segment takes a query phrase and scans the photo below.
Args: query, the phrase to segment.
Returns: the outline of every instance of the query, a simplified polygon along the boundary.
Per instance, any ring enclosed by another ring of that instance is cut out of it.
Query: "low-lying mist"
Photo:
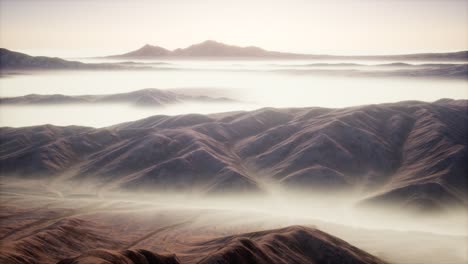
[[[362,202],[372,196],[359,182],[345,190],[322,188],[299,190],[275,185],[261,177],[255,177],[255,192],[225,192],[236,183],[222,181],[214,194],[204,189],[223,177],[196,179],[205,165],[214,171],[220,163],[226,168],[236,163],[237,169],[247,169],[248,154],[243,161],[230,144],[234,142],[244,150],[249,145],[267,148],[272,141],[281,150],[293,145],[290,163],[300,162],[294,171],[319,162],[300,159],[314,155],[332,159],[339,153],[358,154],[356,159],[344,159],[358,167],[362,161],[376,154],[378,167],[407,158],[401,149],[414,149],[417,166],[421,166],[421,177],[428,177],[422,169],[434,162],[435,176],[447,166],[447,172],[466,153],[459,149],[461,139],[448,142],[462,134],[462,114],[447,119],[462,106],[446,104],[420,108],[410,106],[416,113],[428,114],[420,118],[407,114],[412,111],[398,110],[397,118],[385,118],[381,105],[355,113],[348,109],[343,114],[331,115],[317,125],[325,133],[300,126],[290,141],[276,141],[275,136],[288,137],[290,130],[278,130],[265,134],[254,131],[275,116],[285,116],[281,111],[261,111],[234,119],[235,126],[227,126],[226,131],[233,128],[242,140],[246,134],[256,140],[246,141],[208,137],[217,128],[208,122],[205,133],[173,128],[135,129],[147,132],[126,137],[127,127],[120,128],[118,140],[113,140],[112,131],[98,130],[82,134],[80,128],[69,137],[65,128],[13,129],[6,128],[4,166],[12,173],[23,177],[0,175],[0,193],[2,229],[2,243],[19,245],[26,239],[42,251],[55,247],[53,243],[34,244],[39,240],[27,234],[49,237],[42,231],[76,241],[95,232],[105,233],[108,244],[131,246],[184,256],[184,247],[197,241],[295,225],[314,226],[391,263],[426,264],[468,262],[468,211],[464,208],[446,207],[431,211],[414,210],[385,203],[366,204]],[[284,62],[279,66],[245,65],[231,67],[233,62],[220,61],[215,71],[201,62],[179,62],[178,68],[168,64],[164,70],[120,71],[83,71],[41,72],[0,77],[0,97],[12,97],[30,94],[96,95],[123,93],[151,87],[193,96],[226,97],[225,101],[181,101],[143,106],[127,101],[40,104],[26,103],[0,104],[0,125],[17,127],[46,124],[103,127],[156,115],[205,114],[251,110],[264,107],[339,107],[396,102],[406,100],[435,101],[443,98],[468,99],[467,79],[444,78],[380,77],[317,74],[295,69]],[[83,225],[88,233],[76,238],[62,233],[62,226]],[[180,189],[167,190],[165,180],[151,185],[157,172],[168,178],[179,177],[172,186]],[[156,164],[179,157],[182,163],[172,163],[153,173]],[[148,180],[134,186],[122,184],[144,175]],[[303,113],[297,118],[285,119],[314,125]],[[115,174],[122,168],[130,169],[125,178]],[[134,101],[159,100],[147,94]],[[284,152],[276,151],[267,158],[285,157]],[[187,116],[176,122],[183,125],[195,116]],[[344,149],[339,143],[360,142]],[[399,144],[381,139],[394,136]],[[341,121],[345,116],[356,129]],[[275,123],[259,130],[280,127]],[[350,71],[359,70],[354,66],[346,66]],[[293,157],[295,149],[302,153],[297,157]],[[334,159],[334,164],[342,164],[342,159]],[[411,135],[412,144],[404,146]],[[104,166],[108,174],[98,172]],[[194,177],[180,177],[192,172]],[[378,126],[378,133],[369,132]],[[374,151],[377,147],[383,146],[382,151]],[[274,161],[263,167],[275,166]],[[61,176],[47,178],[54,173]],[[292,128],[297,124],[287,121]]]
[[[13,211],[32,210],[28,217],[38,214],[39,220],[43,219],[39,212],[57,212],[59,219],[63,217],[76,217],[84,221],[95,222],[117,240],[134,233],[150,234],[154,224],[172,226],[168,233],[170,238],[181,239],[169,253],[181,247],[182,240],[189,245],[196,245],[196,241],[217,237],[296,225],[315,227],[340,238],[391,263],[464,263],[468,258],[466,250],[467,244],[467,227],[468,215],[466,210],[459,209],[427,214],[392,209],[385,206],[368,207],[364,208],[357,205],[363,196],[355,192],[334,192],[329,190],[302,192],[295,190],[283,190],[271,186],[265,193],[259,194],[233,193],[226,195],[204,195],[195,189],[189,192],[136,191],[102,188],[95,182],[81,182],[73,184],[68,181],[30,180],[9,178],[1,178],[0,198],[4,204],[3,212]],[[156,252],[166,249],[164,239],[160,241],[155,238],[139,245],[144,248],[155,243],[161,247]],[[180,228],[173,227],[180,224],[185,224]]]
[[[174,115],[192,113],[205,114],[244,110],[252,110],[258,107],[253,104],[233,102],[227,103],[191,103],[185,102],[180,104],[175,104],[157,107],[145,107],[135,106],[128,104],[120,104],[112,103],[86,105],[80,104],[25,105],[6,105],[0,106],[0,126],[6,126],[17,127],[50,124],[64,126],[71,125],[75,125],[97,127],[102,127],[140,119],[155,115]]]
[[[307,191],[270,185],[263,185],[264,191],[260,193],[234,192],[207,194],[201,189],[182,190],[178,191],[160,189],[132,191],[122,189],[91,180],[86,182],[47,180],[29,180],[8,178],[2,177],[2,185],[1,192],[22,196],[39,197],[73,202],[106,201],[112,203],[124,202],[146,207],[169,210],[204,210],[227,211],[241,215],[259,214],[267,215],[273,219],[287,219],[290,224],[306,224],[310,221],[320,221],[348,226],[355,228],[392,230],[397,231],[417,231],[448,235],[462,235],[468,233],[468,211],[459,207],[455,208],[448,207],[437,211],[426,211],[408,210],[383,204],[370,206],[364,206],[359,203],[366,198],[366,194],[356,190],[345,191],[312,189]]]
[[[216,72],[204,71],[188,72],[179,70],[156,72],[147,71],[135,72],[131,71],[117,72],[74,72],[44,73],[0,78],[1,97],[22,96],[29,94],[53,94],[76,95],[111,94],[140,90],[146,88],[156,88],[190,95],[203,96],[226,97],[233,100],[232,102],[218,103],[182,103],[156,107],[136,107],[126,103],[112,104],[98,104],[90,105],[84,104],[0,105],[0,125],[18,127],[44,124],[65,125],[78,125],[101,127],[134,120],[154,115],[175,115],[193,113],[207,114],[212,113],[255,109],[265,107],[327,107],[332,108],[368,104],[387,103],[407,100],[434,101],[442,98],[463,99],[468,98],[467,81],[463,80],[387,77],[374,78],[308,74],[294,74],[267,72]]]

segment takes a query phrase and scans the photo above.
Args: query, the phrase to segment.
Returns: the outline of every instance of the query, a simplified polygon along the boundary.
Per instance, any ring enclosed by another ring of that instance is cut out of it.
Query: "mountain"
[[[179,48],[172,51],[156,46],[152,46],[147,44],[139,49],[125,54],[108,56],[107,58],[118,58],[135,59],[165,57],[278,57],[299,56],[299,54],[276,52],[269,51],[253,46],[243,47],[225,44],[211,40],[209,40],[196,44],[195,44],[183,49]]]
[[[82,62],[63,60],[65,59],[40,56],[32,56],[22,53],[11,51],[7,49],[0,48],[0,70],[35,70],[58,69],[72,69],[76,70],[81,69],[120,69],[124,67],[116,64],[103,63],[97,64],[82,63]]]
[[[222,57],[224,56],[229,57],[257,57],[274,56],[278,56],[287,55],[282,53],[276,52],[271,52],[254,46],[244,47],[229,45],[210,40],[208,40],[201,43],[192,45],[184,49],[177,49],[171,52],[171,56],[204,57],[211,57],[209,56]]]
[[[426,53],[398,55],[352,56],[328,55],[288,53],[286,52],[268,51],[258,47],[253,46],[243,47],[226,44],[211,40],[192,45],[186,48],[179,48],[171,51],[167,49],[156,46],[146,45],[137,50],[123,54],[117,55],[107,56],[107,58],[125,59],[132,59],[155,58],[161,57],[170,58],[182,58],[187,57],[191,58],[202,57],[212,57],[249,58],[304,59],[332,59],[344,60],[348,59],[377,60],[429,60],[468,61],[468,51],[453,52],[445,53]]]
[[[151,57],[166,56],[170,54],[170,51],[161,47],[157,46],[153,46],[148,44],[139,49],[134,51],[119,55],[113,56],[109,56],[110,58],[114,57],[116,58],[121,57],[130,58]]]
[[[226,264],[235,263],[276,264],[290,263],[303,264],[315,263],[340,264],[344,263],[367,264],[384,264],[385,262],[337,238],[318,230],[299,226],[293,226],[284,228],[222,237],[212,240],[197,243],[197,247],[189,251],[191,259],[198,259],[203,256],[200,261],[189,263],[208,264]],[[115,251],[105,250],[93,250],[76,257],[62,260],[57,264],[103,263],[126,264],[152,263],[165,264],[176,264],[183,263],[175,256],[162,256],[147,250],[134,250]]]
[[[32,94],[16,97],[0,97],[0,104],[7,105],[24,105],[33,104],[37,105],[60,104],[87,104],[110,103],[128,103],[137,106],[160,106],[177,103],[186,102],[228,102],[233,100],[223,97],[216,98],[205,96],[191,96],[164,90],[154,89],[144,89],[126,93],[103,95],[81,95],[73,96],[57,94],[47,95]]]
[[[273,182],[287,189],[309,192],[359,190],[366,198],[361,205],[388,204],[401,208],[442,209],[449,205],[466,206],[468,198],[467,168],[468,101],[444,99],[431,103],[411,101],[397,103],[361,106],[338,109],[316,108],[303,108],[281,109],[267,108],[249,112],[240,112],[206,115],[193,114],[176,116],[156,116],[99,129],[83,127],[60,127],[48,125],[18,128],[0,128],[1,149],[0,154],[0,174],[24,177],[59,177],[64,175],[73,182],[91,181],[132,190],[199,192],[207,194],[228,194],[234,192],[263,193],[269,190],[261,184],[265,181]]]

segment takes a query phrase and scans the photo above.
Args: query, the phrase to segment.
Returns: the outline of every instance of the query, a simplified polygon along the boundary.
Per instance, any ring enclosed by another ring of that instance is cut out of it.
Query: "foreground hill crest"
[[[190,251],[193,259],[200,259],[197,264],[218,264],[241,263],[275,264],[290,263],[303,264],[316,263],[340,264],[345,263],[368,264],[384,264],[385,262],[335,237],[315,229],[299,226],[291,226],[284,228],[229,236],[195,243]],[[150,251],[140,249],[119,251],[105,250],[93,250],[76,257],[62,260],[57,263],[60,264],[101,263],[126,264],[152,263],[157,264],[175,264],[184,263],[175,256],[167,256],[159,255]]]

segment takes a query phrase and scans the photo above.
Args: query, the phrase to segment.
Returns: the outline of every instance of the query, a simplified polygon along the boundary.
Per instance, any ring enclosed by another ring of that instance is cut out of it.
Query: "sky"
[[[170,49],[181,48],[209,39],[240,46],[254,45],[270,50],[317,54],[338,54],[345,55],[368,54],[393,54],[427,52],[448,52],[468,49],[468,0],[295,0],[143,0],[137,1],[107,0],[0,0],[0,46],[6,48],[36,55],[59,56],[93,56],[117,54],[136,49],[145,44],[158,45]]]

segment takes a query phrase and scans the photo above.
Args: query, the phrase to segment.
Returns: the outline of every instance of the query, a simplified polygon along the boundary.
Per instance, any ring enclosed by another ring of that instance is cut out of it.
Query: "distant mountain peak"
[[[159,46],[148,44],[146,44],[139,49],[162,49],[167,50],[164,48]]]
[[[214,40],[207,40],[191,45],[192,46],[223,46],[227,47],[244,48],[248,48],[253,47],[255,46],[241,46],[228,44]]]
[[[217,44],[228,45],[214,40],[206,40],[198,44]]]
[[[277,52],[272,52],[264,50],[258,47],[251,46],[245,47],[227,44],[223,43],[213,40],[205,40],[205,41],[195,44],[183,49],[177,49],[172,52],[172,55],[177,56],[183,56],[194,57],[198,56],[203,57],[203,56],[208,57],[255,57],[274,56],[278,54]]]
[[[240,46],[223,43],[212,39],[210,39],[191,45],[185,48],[178,48],[173,50],[169,50],[162,47],[146,44],[139,49],[128,53],[108,57],[113,58],[126,58],[124,59],[138,58],[173,57],[173,58],[182,57],[228,57],[233,58],[237,57],[242,58],[275,58],[298,59],[356,59],[379,60],[385,59],[402,60],[435,60],[466,61],[468,58],[468,51],[441,53],[428,53],[412,54],[390,55],[381,55],[375,56],[369,55],[351,56],[305,54],[271,51],[255,46]]]
[[[146,44],[139,49],[128,53],[110,57],[119,58],[146,57],[157,57],[161,56],[180,57],[253,57],[276,56],[281,53],[267,51],[261,48],[253,46],[249,46],[245,47],[232,45],[227,44],[213,40],[207,40],[191,45],[185,48],[178,48],[171,51],[162,47]]]
[[[145,45],[138,49],[134,51],[126,53],[121,55],[111,56],[112,57],[151,57],[164,56],[168,55],[171,51],[162,47],[148,44],[145,44]]]

